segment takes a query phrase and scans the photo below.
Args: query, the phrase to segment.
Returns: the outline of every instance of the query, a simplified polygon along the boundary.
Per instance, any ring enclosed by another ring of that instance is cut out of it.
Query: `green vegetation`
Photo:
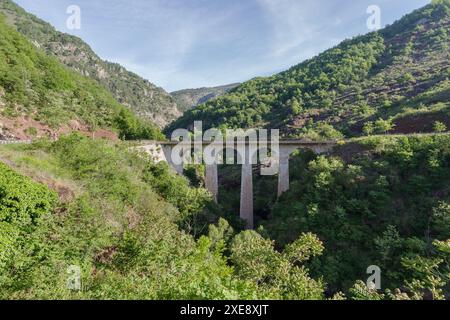
[[[195,238],[187,232],[186,215],[202,215],[211,199],[204,189],[193,189],[185,179],[170,173],[167,166],[154,164],[140,155],[128,150],[124,144],[86,138],[79,135],[71,135],[53,143],[40,141],[28,146],[1,146],[1,157],[34,177],[38,177],[57,189],[61,201],[56,201],[55,194],[43,185],[32,182],[2,164],[0,168],[0,298],[5,299],[209,299],[289,298],[296,299],[323,297],[323,283],[309,277],[306,269],[299,265],[322,251],[321,241],[307,233],[282,253],[275,251],[271,241],[254,232],[247,231],[236,235],[224,219],[206,229]],[[79,292],[67,289],[68,269],[71,265],[81,267],[82,288]],[[252,272],[253,267],[259,268],[257,273]]]
[[[37,184],[32,181],[14,172],[2,163],[0,163],[0,272],[0,279],[1,287],[11,285],[14,280],[5,270],[16,268],[17,273],[21,272],[25,274],[28,272],[25,266],[18,264],[14,265],[14,260],[22,254],[33,251],[33,244],[28,243],[29,235],[35,231],[39,227],[39,223],[48,213],[56,202],[57,198],[54,192],[42,185]],[[16,283],[17,286],[21,286],[21,283]]]
[[[329,155],[318,155],[307,151],[297,152],[291,161],[290,190],[276,199],[277,177],[254,177],[257,230],[244,230],[238,216],[240,171],[226,166],[220,168],[221,189],[218,205],[202,186],[202,166],[188,167],[188,178],[175,175],[165,163],[156,164],[130,143],[96,139],[77,134],[62,136],[58,141],[38,140],[29,145],[0,145],[0,299],[402,299],[450,299],[450,135],[445,133],[450,127],[448,50],[449,0],[440,0],[412,13],[384,30],[346,41],[318,56],[275,76],[255,79],[233,89],[227,94],[189,111],[168,129],[191,125],[194,120],[204,120],[204,127],[280,127],[285,135],[320,140],[366,135],[338,145]],[[77,119],[94,131],[98,128],[114,129],[122,139],[162,138],[158,129],[135,116],[133,112],[118,103],[104,87],[117,85],[117,95],[135,86],[120,88],[125,83],[91,80],[65,68],[56,58],[45,55],[0,18],[0,111],[5,118],[29,116],[54,129]],[[57,33],[54,29],[20,10],[9,0],[0,4],[8,20],[22,32],[42,43],[59,39],[63,55],[75,47],[87,48],[79,39]],[[367,268],[374,265],[381,267],[382,290],[373,290],[366,286]],[[68,287],[69,271],[80,268],[81,290]],[[399,132],[432,132],[441,134],[404,136],[384,135]],[[25,132],[34,136],[39,130],[30,126]],[[93,70],[89,65],[79,70]]]
[[[300,152],[291,161],[290,169],[291,187],[278,201],[274,198],[277,186],[276,177],[255,177],[255,208],[258,224],[263,227],[262,233],[275,240],[278,249],[289,246],[303,233],[312,232],[323,242],[324,254],[314,258],[306,264],[314,278],[322,277],[327,285],[327,293],[331,294],[340,291],[352,296],[349,290],[357,280],[367,278],[366,270],[368,266],[377,265],[382,269],[382,289],[390,289],[390,294],[395,295],[395,288],[402,288],[402,293],[415,298],[427,296],[437,298],[450,297],[450,283],[448,246],[450,234],[450,135],[403,137],[376,137],[362,138],[337,147],[330,156],[318,156],[310,152]],[[229,179],[222,179],[220,192],[221,204],[227,207],[226,211],[237,212],[239,207],[238,194],[228,185]],[[221,177],[239,174],[228,167],[223,167]],[[386,300],[392,296],[383,296]]]
[[[317,156],[311,153],[301,153],[293,159],[291,189],[278,200],[267,204],[269,189],[260,190],[256,198],[265,198],[266,215],[258,217],[260,227],[255,231],[240,231],[240,224],[233,222],[234,230],[220,215],[235,210],[213,204],[206,190],[190,186],[188,180],[171,173],[167,165],[153,163],[124,144],[71,135],[52,143],[40,141],[28,146],[1,146],[1,158],[34,178],[51,185],[59,195],[58,202],[55,192],[16,173],[4,164],[0,165],[0,275],[0,298],[79,299],[321,299],[420,299],[428,297],[441,300],[449,295],[449,275],[450,201],[448,190],[450,179],[450,135],[414,137],[370,137],[337,147],[332,156]],[[381,266],[383,291],[368,290],[361,281],[367,278],[366,268],[371,265]],[[81,267],[82,290],[74,291],[67,288],[67,271],[70,266]]]
[[[181,115],[174,100],[167,92],[135,74],[126,70],[125,68],[118,64],[105,61],[99,58],[95,53],[84,41],[77,37],[57,31],[54,27],[22,9],[11,0],[1,0],[0,5],[0,13],[6,16],[6,22],[14,28],[31,42],[36,44],[49,55],[53,56],[70,69],[82,75],[87,75],[101,87],[109,92],[119,102],[140,116],[162,127],[177,117]]]
[[[435,122],[433,127],[435,132],[440,133],[447,131],[447,128],[445,124],[439,121],[437,121]]]
[[[149,138],[161,138],[159,131],[155,126],[138,118],[130,111],[121,105],[103,88],[95,82],[74,72],[68,70],[55,59],[38,50],[28,41],[11,27],[5,24],[4,18],[0,17],[0,92],[2,92],[4,104],[0,111],[3,116],[12,117],[27,115],[53,128],[57,128],[75,119],[87,124],[93,132],[96,128],[112,128],[117,129],[120,137],[126,139]]]
[[[2,196],[0,204],[1,219],[4,224],[8,223],[12,226],[27,230],[31,230],[41,216],[49,210],[56,201],[56,195],[43,186],[35,183],[30,179],[21,176],[10,169],[5,165],[0,163],[1,172],[0,179],[0,183],[1,187],[0,192]]]
[[[380,134],[385,134],[392,130],[395,126],[392,122],[392,119],[389,119],[385,120],[381,118],[374,122],[369,122],[365,123],[362,130],[365,135],[372,135],[373,133]]]
[[[341,135],[349,137],[372,133],[371,123],[378,123],[373,132],[394,132],[398,133],[433,132],[433,121],[447,122],[450,114],[450,83],[448,79],[450,2],[446,0],[435,2],[406,16],[392,25],[380,31],[348,40],[325,52],[286,71],[267,78],[257,78],[242,84],[225,95],[190,110],[166,129],[167,133],[178,127],[188,127],[196,120],[203,120],[205,127],[227,127],[231,128],[254,127],[281,128],[285,136],[315,139],[329,139]],[[427,110],[430,116],[423,118],[424,123],[400,116],[406,112],[413,114]],[[437,114],[433,112],[438,102],[444,105]],[[393,120],[392,126],[382,122]],[[334,130],[327,130],[323,130],[325,125]]]

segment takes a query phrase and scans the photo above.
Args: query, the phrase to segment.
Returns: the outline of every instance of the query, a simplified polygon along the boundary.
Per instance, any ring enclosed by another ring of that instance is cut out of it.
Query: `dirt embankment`
[[[433,133],[435,130],[434,126],[436,122],[440,122],[444,124],[450,130],[450,118],[448,112],[432,112],[426,113],[407,115],[393,119],[394,128],[387,133],[392,134],[404,134],[427,133]],[[375,121],[378,119],[374,117],[375,118],[370,119],[366,119],[357,123],[350,128],[351,132],[358,135],[363,135],[363,128],[364,124],[368,121]]]
[[[0,140],[10,139],[19,140],[30,140],[38,138],[47,137],[56,139],[60,136],[74,132],[78,132],[87,136],[98,138],[103,138],[115,141],[117,141],[118,137],[116,133],[103,129],[99,129],[92,132],[87,125],[75,120],[71,120],[66,124],[56,129],[51,128],[51,127],[29,117],[22,116],[15,118],[10,118],[0,117]]]
[[[444,123],[447,128],[450,128],[450,117],[443,113],[429,113],[431,114],[412,115],[399,118],[394,121],[395,127],[390,133],[395,134],[425,133],[430,133],[434,131],[434,126],[436,122]]]

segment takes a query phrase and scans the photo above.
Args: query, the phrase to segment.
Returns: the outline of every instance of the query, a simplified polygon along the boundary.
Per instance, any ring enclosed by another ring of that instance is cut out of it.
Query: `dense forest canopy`
[[[0,164],[0,294],[2,298],[54,298],[237,299],[344,299],[420,299],[428,297],[441,300],[449,295],[449,226],[450,135],[407,138],[367,138],[339,147],[329,157],[303,153],[295,157],[291,189],[278,202],[270,204],[270,215],[258,219],[259,229],[245,231],[237,220],[238,214],[225,203],[215,204],[206,189],[191,186],[188,180],[172,173],[166,164],[156,164],[124,145],[72,135],[55,142],[40,141],[33,144],[1,147],[0,159],[46,185],[35,182]],[[379,292],[365,288],[366,267],[377,264],[382,270],[383,288]],[[68,290],[65,285],[67,268],[74,265],[82,269],[83,288],[80,292]],[[259,189],[260,197],[267,197],[268,189]]]
[[[450,70],[449,59],[449,39],[450,5],[448,1],[434,1],[433,3],[408,15],[382,30],[348,40],[329,50],[286,71],[267,78],[257,78],[244,83],[225,95],[188,111],[165,130],[169,133],[175,128],[188,127],[196,120],[202,120],[205,127],[226,127],[231,128],[254,127],[281,128],[286,136],[316,139],[390,132],[404,133],[417,132],[432,132],[434,122],[439,121],[449,127],[449,107],[450,87],[448,78]],[[415,114],[426,115],[427,123],[409,123]]]
[[[121,65],[102,60],[91,48],[88,44],[78,37],[58,31],[48,23],[27,12],[10,0],[1,0],[0,5],[0,13],[6,17],[6,22],[13,27],[35,45],[75,72],[88,77],[108,92],[119,102],[141,117],[154,123],[161,127],[182,115],[175,102],[169,94],[149,81],[127,70]]]
[[[324,297],[323,283],[310,277],[305,269],[294,263],[302,256],[301,262],[322,252],[322,244],[318,238],[310,234],[305,234],[285,252],[275,251],[273,242],[252,231],[236,234],[224,219],[215,226],[206,224],[216,211],[207,190],[190,187],[187,180],[171,173],[167,165],[157,165],[130,150],[124,145],[72,135],[53,143],[42,141],[29,146],[1,147],[1,159],[19,165],[32,175],[54,185],[60,196],[58,201],[55,193],[44,186],[20,175],[4,164],[0,165],[0,298],[79,299],[131,299],[256,299],[260,298],[283,299],[320,299]],[[80,267],[83,277],[83,289],[79,291],[67,290],[67,268],[73,265]],[[202,230],[194,237],[195,230]]]

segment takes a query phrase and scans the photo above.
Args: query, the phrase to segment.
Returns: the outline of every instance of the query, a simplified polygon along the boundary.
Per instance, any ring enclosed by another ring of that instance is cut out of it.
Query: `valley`
[[[11,300],[446,300],[450,299],[450,37],[450,1],[436,0],[380,30],[349,39],[330,49],[283,72],[225,86],[182,90],[170,93],[117,64],[103,60],[81,39],[61,32],[9,0],[0,0],[0,299]],[[172,161],[159,161],[139,147],[151,145],[163,153],[173,131],[182,128],[191,129],[195,121],[202,121],[204,129],[280,129],[282,147],[288,148],[275,176],[260,176],[262,164],[216,165],[214,171],[205,163],[173,166]],[[381,288],[375,288],[368,283],[368,270],[375,265],[381,272]],[[212,315],[214,311],[187,304],[184,313]],[[78,270],[79,289],[68,286],[68,270]],[[321,152],[310,146],[325,145],[329,146]]]

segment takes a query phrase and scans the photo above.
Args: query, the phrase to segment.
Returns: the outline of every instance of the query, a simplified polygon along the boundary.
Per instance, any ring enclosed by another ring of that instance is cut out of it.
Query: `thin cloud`
[[[336,44],[343,39],[366,32],[367,5],[374,4],[372,0],[270,0],[109,0],[75,0],[82,10],[82,29],[77,32],[65,29],[66,9],[68,5],[75,4],[73,0],[15,0],[18,4],[48,21],[64,32],[72,32],[85,40],[102,58],[116,62],[170,91],[186,88],[209,86],[245,81],[256,76],[269,75],[288,68]],[[404,14],[429,2],[429,0],[378,0],[382,13],[383,24],[390,23]]]

